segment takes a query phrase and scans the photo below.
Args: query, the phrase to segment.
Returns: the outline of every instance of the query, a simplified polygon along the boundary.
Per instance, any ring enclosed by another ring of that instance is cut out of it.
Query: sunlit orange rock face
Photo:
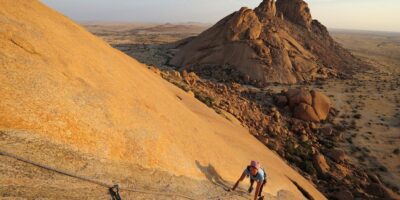
[[[274,195],[279,191],[285,190],[300,198],[302,194],[292,182],[293,180],[316,199],[325,199],[311,184],[283,161],[249,134],[245,128],[222,117],[187,93],[165,81],[146,66],[118,51],[67,18],[35,1],[16,0],[14,1],[0,1],[0,127],[2,140],[17,133],[21,137],[35,137],[28,145],[37,147],[25,150],[20,146],[3,141],[2,149],[27,155],[31,158],[38,158],[52,155],[53,151],[45,151],[52,145],[58,145],[61,152],[69,150],[91,156],[93,160],[102,161],[96,167],[100,175],[121,174],[131,169],[125,167],[134,164],[147,169],[155,169],[195,179],[206,180],[206,175],[198,167],[199,163],[205,166],[212,165],[225,180],[233,182],[252,158],[259,160],[269,173],[268,192]],[[69,167],[72,172],[79,171],[78,166],[69,165],[66,159],[57,160],[47,159],[41,161],[52,166]],[[119,170],[111,170],[101,164],[118,161]],[[37,146],[35,141],[47,141]],[[256,37],[258,33],[254,31],[251,35]],[[92,160],[85,160],[89,165]]]

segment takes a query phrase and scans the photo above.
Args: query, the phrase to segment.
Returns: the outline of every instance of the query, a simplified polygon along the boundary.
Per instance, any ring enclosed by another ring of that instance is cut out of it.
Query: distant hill
[[[169,63],[179,68],[192,70],[202,75],[202,70],[223,70],[227,68],[239,71],[242,79],[249,83],[260,86],[270,83],[294,83],[334,77],[340,74],[349,74],[358,63],[354,57],[331,38],[326,27],[316,20],[313,20],[307,3],[302,0],[264,0],[256,9],[243,8],[226,17],[210,28],[192,40],[177,44],[180,51]],[[224,77],[214,77],[218,79],[224,79]]]

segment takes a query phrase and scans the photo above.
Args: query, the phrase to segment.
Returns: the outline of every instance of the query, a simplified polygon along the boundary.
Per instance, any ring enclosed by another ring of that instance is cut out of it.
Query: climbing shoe
[[[253,191],[253,187],[251,185],[248,190],[248,193],[251,193]]]

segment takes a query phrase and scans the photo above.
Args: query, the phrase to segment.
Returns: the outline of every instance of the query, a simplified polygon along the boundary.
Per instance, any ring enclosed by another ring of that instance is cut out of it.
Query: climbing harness
[[[96,180],[81,176],[65,171],[61,170],[45,165],[32,161],[26,159],[21,157],[2,150],[0,150],[0,155],[15,159],[20,161],[26,163],[45,169],[51,171],[67,176],[82,180],[88,182],[104,187],[108,188],[108,190],[112,198],[112,200],[122,200],[119,193],[120,190],[123,190],[131,192],[138,193],[153,195],[167,196],[183,198],[184,199],[194,200],[194,198],[192,197],[187,196],[179,194],[162,192],[155,191],[149,190],[143,190],[128,188],[121,187],[118,185],[113,185],[109,184]]]

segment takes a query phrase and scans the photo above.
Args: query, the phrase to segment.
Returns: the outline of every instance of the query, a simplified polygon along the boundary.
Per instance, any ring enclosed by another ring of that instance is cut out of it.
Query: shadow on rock
[[[205,165],[204,166],[200,164],[200,162],[196,160],[196,162],[195,160],[196,165],[200,170],[206,177],[209,181],[215,185],[220,187],[226,191],[232,187],[233,185],[222,178],[218,173],[215,168],[211,164]],[[239,197],[239,196],[243,198],[244,197],[248,197],[249,194],[245,191],[238,188],[237,189],[236,191],[227,193],[231,198],[231,200],[234,196]]]
[[[196,165],[200,170],[206,177],[208,180],[214,184],[224,188],[225,189],[226,189],[230,188],[230,184],[221,177],[216,170],[211,164],[208,164],[208,166],[204,165],[204,166],[200,164],[200,162],[196,160]]]

